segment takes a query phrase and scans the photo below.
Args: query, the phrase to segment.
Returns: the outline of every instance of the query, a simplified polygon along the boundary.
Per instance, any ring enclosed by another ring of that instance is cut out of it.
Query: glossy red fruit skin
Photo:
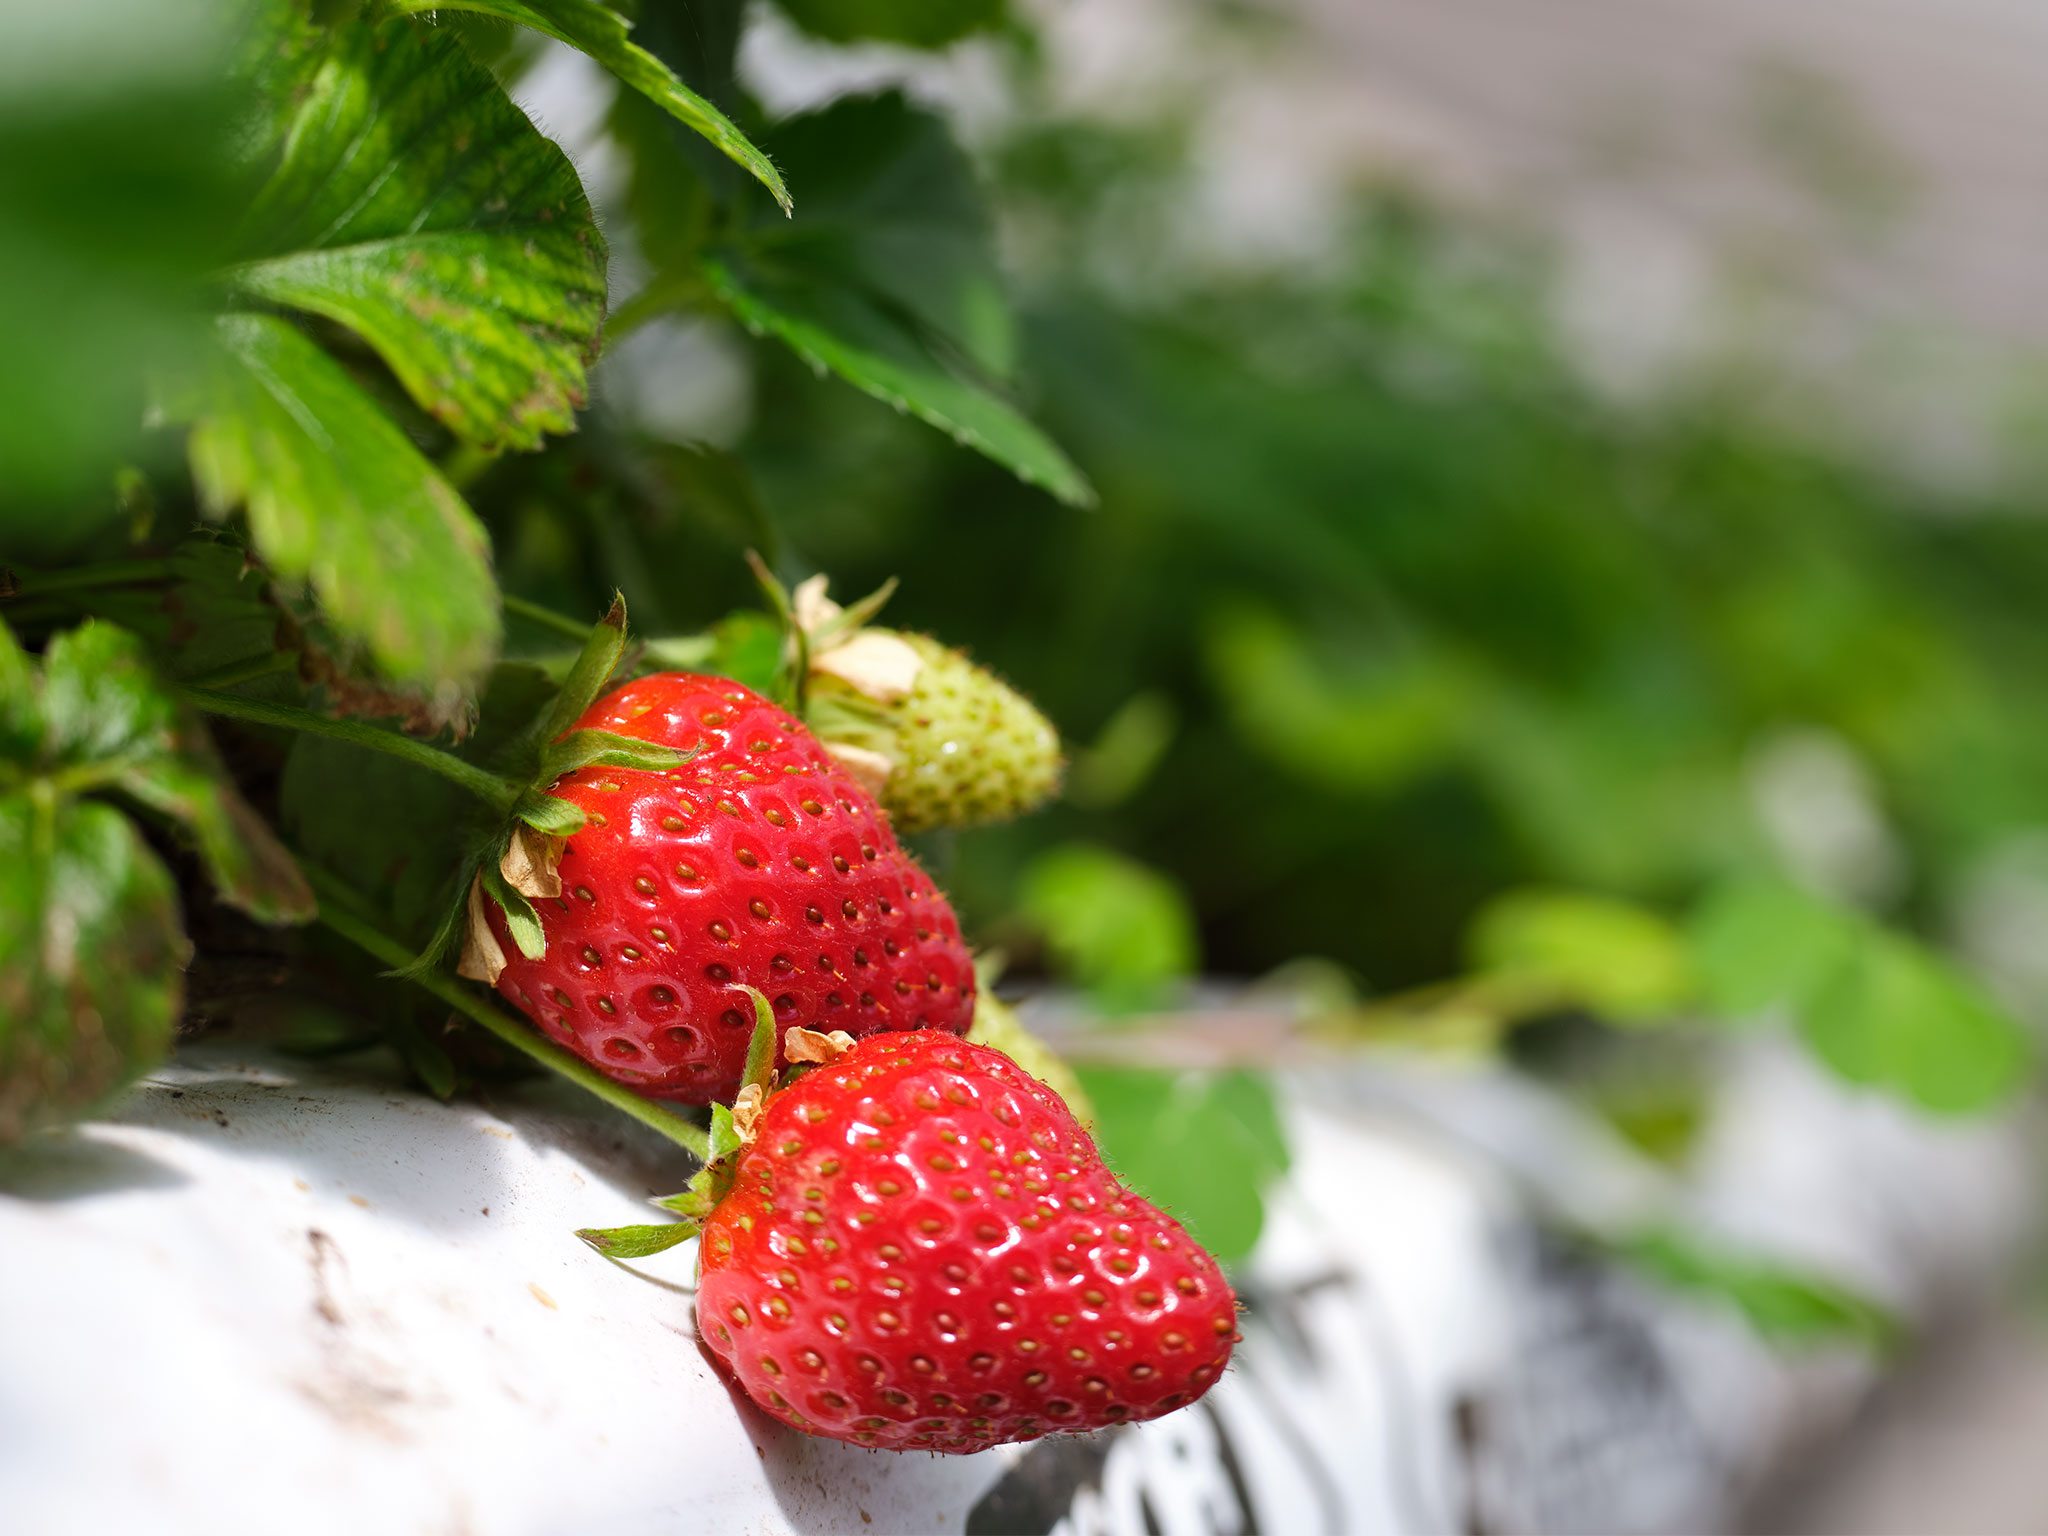
[[[488,916],[508,960],[497,988],[555,1040],[618,1081],[651,1097],[698,1103],[731,1099],[739,1084],[754,1020],[747,984],[772,999],[777,1025],[854,1033],[922,1029],[962,1033],[972,1020],[975,981],[970,955],[949,904],[895,838],[885,815],[800,723],[772,703],[729,679],[670,672],[636,680],[595,702],[575,724],[697,751],[680,769],[662,773],[596,767],[566,775],[550,791],[585,811],[588,824],[570,839],[559,864],[563,896],[536,901],[548,947],[537,962],[519,955],[494,905]]]
[[[997,1051],[937,1034],[873,1036],[771,1097],[730,1192],[708,1219],[701,1240],[697,1328],[755,1402],[776,1418],[806,1432],[873,1447],[969,1454],[1008,1441],[1150,1419],[1194,1401],[1223,1374],[1236,1338],[1236,1299],[1216,1263],[1171,1217],[1121,1186],[1060,1098]]]

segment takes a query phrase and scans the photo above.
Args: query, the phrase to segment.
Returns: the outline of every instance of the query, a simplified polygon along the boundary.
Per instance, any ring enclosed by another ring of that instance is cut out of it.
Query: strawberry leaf
[[[1896,1342],[1902,1329],[1898,1317],[1877,1302],[1825,1276],[1748,1254],[1675,1230],[1656,1230],[1631,1237],[1617,1245],[1619,1256],[1661,1284],[1732,1305],[1766,1338],[1796,1346],[1851,1341],[1881,1348]]]
[[[1015,341],[985,216],[970,167],[941,120],[892,93],[841,100],[820,111],[780,123],[766,140],[806,192],[802,210],[789,222],[755,219],[700,260],[701,279],[751,332],[779,339],[820,372],[829,370],[865,392],[919,417],[1071,505],[1090,505],[1095,494],[1078,468],[1009,398]],[[654,250],[656,264],[686,258]],[[641,174],[652,174],[653,158],[646,156]]]
[[[660,1253],[698,1235],[702,1224],[694,1219],[675,1223],[656,1225],[635,1225],[609,1229],[579,1229],[575,1234],[603,1256],[620,1259],[645,1257]]]
[[[1930,949],[1861,915],[1788,885],[1745,882],[1723,887],[1704,902],[1691,929],[1693,953],[1710,1006],[1735,1025],[1773,1006],[1786,1009],[1813,1052],[1849,1082],[1890,1090],[1936,1113],[1963,1114],[1984,1111],[2007,1099],[2025,1078],[2032,1049],[2025,1031],[1983,988]]]
[[[42,767],[78,789],[114,789],[164,816],[191,835],[221,896],[263,922],[307,922],[316,910],[313,897],[291,856],[243,799],[221,765],[204,728],[156,677],[137,638],[114,624],[91,622],[53,638],[44,656],[40,689]],[[22,721],[32,690],[26,692],[23,660],[10,639],[12,716]]]
[[[405,435],[340,366],[303,333],[273,315],[224,316],[194,376],[166,399],[171,415],[194,423],[188,450],[203,505],[216,518],[246,506],[252,539],[278,577],[309,583],[326,614],[391,676],[432,681],[471,679],[482,673],[498,643],[500,620],[484,532],[467,506]]]
[[[872,39],[926,49],[939,49],[972,34],[1002,27],[1008,14],[1005,0],[869,0],[854,6],[843,0],[778,0],[779,7],[806,32],[831,42],[846,43]]]
[[[1108,1164],[1136,1191],[1174,1214],[1220,1259],[1228,1263],[1249,1254],[1262,1228],[1265,1190],[1287,1169],[1290,1158],[1267,1080],[1251,1072],[1165,1072],[1134,1069],[1081,1068],[1077,1074],[1096,1112],[1092,1128]]]
[[[126,818],[108,805],[17,789],[0,795],[0,1144],[18,1139],[25,1131],[86,1110],[160,1059],[170,1045],[187,953],[171,878]]]
[[[0,371],[0,541],[16,559],[75,547],[122,511],[103,491],[114,465],[143,446],[143,377],[150,368],[172,364],[204,336],[201,288],[244,191],[226,143],[231,111],[224,60],[236,20],[232,7],[190,4],[188,0],[63,0],[63,4],[0,5],[0,209],[0,336],[6,337],[6,367]]]
[[[536,29],[590,56],[628,85],[707,140],[766,187],[786,214],[792,205],[782,178],[768,157],[752,143],[712,103],[683,84],[666,64],[628,39],[628,20],[595,0],[453,0],[390,0],[390,10],[415,13],[456,10],[497,17]]]
[[[259,84],[283,111],[271,128],[281,144],[277,160],[235,242],[246,258],[225,275],[234,295],[322,316],[355,331],[375,350],[417,402],[467,442],[486,450],[537,447],[546,433],[570,432],[585,395],[585,368],[596,356],[604,312],[606,252],[574,168],[451,34],[407,19],[322,29],[275,9]]]

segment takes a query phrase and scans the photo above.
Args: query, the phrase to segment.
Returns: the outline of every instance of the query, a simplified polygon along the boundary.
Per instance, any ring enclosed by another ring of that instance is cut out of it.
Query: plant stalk
[[[187,702],[207,713],[328,737],[391,755],[450,779],[501,812],[509,811],[522,792],[521,786],[424,742],[349,720],[333,718],[302,709],[189,686],[178,691]]]
[[[437,971],[408,978],[506,1043],[681,1146],[701,1162],[708,1158],[708,1135],[702,1129],[607,1078],[576,1057],[532,1031],[468,989],[462,982]],[[300,864],[321,899],[318,922],[395,970],[408,966],[413,958],[402,945],[350,910],[355,898],[335,877],[300,856]]]
[[[502,601],[505,612],[566,636],[581,644],[589,637],[590,627],[544,606],[510,594],[503,594]]]
[[[40,574],[26,574],[18,576],[12,596],[27,597],[62,591],[129,585],[169,579],[174,573],[173,561],[166,559],[88,565]]]

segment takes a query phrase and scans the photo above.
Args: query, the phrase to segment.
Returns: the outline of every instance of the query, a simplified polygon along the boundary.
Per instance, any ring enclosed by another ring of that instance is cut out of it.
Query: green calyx
[[[756,1014],[742,1081],[732,1105],[714,1104],[702,1165],[682,1192],[653,1199],[650,1203],[683,1219],[672,1223],[578,1230],[576,1235],[600,1255],[621,1259],[651,1256],[697,1236],[713,1210],[732,1188],[740,1155],[750,1141],[753,1123],[776,1084],[777,1031],[770,1002],[758,989],[747,987]]]

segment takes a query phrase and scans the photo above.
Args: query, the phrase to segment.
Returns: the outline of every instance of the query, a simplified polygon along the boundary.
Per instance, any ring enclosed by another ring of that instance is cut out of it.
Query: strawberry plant
[[[1314,1007],[1326,1040],[1509,1051],[1583,1025],[1614,1051],[1654,1049],[1695,1013],[1731,1023],[1776,1013],[1842,1078],[1947,1114],[1997,1107],[2027,1076],[2026,997],[1988,991],[1933,943],[1983,865],[2048,814],[2048,742],[2029,703],[2048,677],[2024,576],[2048,556],[2036,519],[1924,515],[1928,494],[1790,440],[1719,397],[1621,414],[1577,380],[1515,263],[1399,200],[1361,205],[1327,269],[1281,275],[1204,267],[1161,214],[1189,178],[1177,123],[1115,127],[1063,116],[1025,22],[989,0],[663,0],[73,0],[0,18],[0,1142],[91,1113],[193,1032],[241,1027],[307,1050],[391,1049],[441,1099],[539,1062],[674,1140],[706,1165],[673,1225],[607,1247],[653,1251],[705,1226],[707,1293],[768,1329],[784,1260],[731,1215],[816,1171],[793,1120],[844,1130],[847,1094],[910,1092],[901,1138],[1010,1139],[1002,1105],[1053,1140],[1103,1232],[1164,1241],[1209,1336],[1167,1370],[1175,1301],[1114,1271],[1028,1336],[1063,1366],[955,1337],[865,1363],[805,1290],[805,1341],[765,1357],[711,1336],[769,1410],[878,1444],[968,1446],[1167,1409],[1222,1368],[1223,1262],[1249,1253],[1288,1155],[1264,1071],[1062,1065],[977,981],[969,940],[1070,985],[1103,1020],[1170,1015],[1199,969],[1249,976],[1316,955]],[[769,16],[820,41],[988,49],[1015,100],[973,148],[918,90],[870,87],[777,115],[742,43]],[[1807,725],[1869,771],[1878,847],[1805,866],[1754,805],[1773,733]],[[584,143],[529,105],[541,48],[596,95]],[[1753,1267],[1704,1261],[1673,1239],[1650,1246],[1690,1286],[1777,1295]],[[1055,1241],[1024,1225],[1033,1308],[1070,1282]],[[958,1306],[904,1230],[902,1280],[941,1317]],[[858,1043],[813,1071],[774,1052],[793,1027]],[[917,1075],[974,1103],[922,1119]],[[1148,1386],[1094,1368],[1126,1347]],[[683,409],[726,376],[729,411]],[[1059,1106],[1089,1118],[1113,1175]]]

